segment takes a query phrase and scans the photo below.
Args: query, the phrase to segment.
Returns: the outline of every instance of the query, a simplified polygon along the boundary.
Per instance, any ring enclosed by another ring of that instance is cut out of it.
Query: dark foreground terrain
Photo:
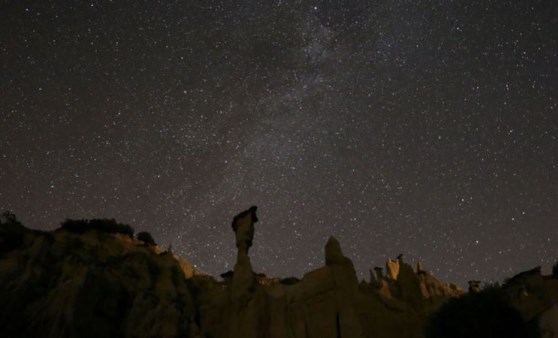
[[[325,246],[325,265],[304,275],[303,279],[291,278],[270,278],[253,272],[248,252],[253,235],[253,225],[257,220],[254,207],[238,215],[232,222],[239,250],[234,270],[222,275],[222,280],[200,274],[186,261],[158,247],[148,233],[134,235],[133,228],[109,220],[67,221],[52,233],[27,229],[11,214],[5,214],[0,224],[0,323],[2,337],[228,337],[324,338],[371,337],[387,338],[458,337],[558,337],[558,276],[543,276],[539,268],[516,275],[502,285],[479,289],[474,281],[468,292],[437,280],[419,264],[415,270],[401,258],[387,261],[385,269],[376,268],[368,281],[358,281],[351,261],[343,255],[339,242],[332,236]]]

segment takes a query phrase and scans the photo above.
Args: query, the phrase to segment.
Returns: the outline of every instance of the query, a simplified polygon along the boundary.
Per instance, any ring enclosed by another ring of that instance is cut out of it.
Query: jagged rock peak
[[[393,260],[388,258],[386,262],[386,270],[387,276],[393,280],[397,280],[399,273],[401,260],[399,259]]]
[[[350,260],[345,257],[341,249],[339,241],[332,235],[328,240],[325,247],[325,255],[326,265],[333,265],[346,264]]]
[[[240,224],[242,224],[242,222],[250,222],[254,223],[258,222],[258,219],[256,215],[257,207],[258,206],[251,206],[250,208],[234,216],[231,226],[235,232]]]
[[[254,234],[254,225],[258,220],[256,215],[257,207],[253,206],[248,209],[240,213],[233,218],[232,227],[235,233],[236,241],[236,245],[240,252],[247,254],[249,249],[252,245],[253,238]]]

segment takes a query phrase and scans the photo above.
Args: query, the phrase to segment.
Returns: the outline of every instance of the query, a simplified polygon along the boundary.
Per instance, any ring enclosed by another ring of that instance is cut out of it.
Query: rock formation
[[[426,273],[418,274],[400,258],[396,260],[397,272],[385,277],[380,273],[369,283],[359,284],[351,260],[343,254],[340,244],[334,237],[330,237],[325,246],[325,266],[307,273],[300,281],[287,284],[281,283],[256,283],[245,245],[252,240],[251,236],[239,236],[238,230],[244,227],[249,235],[257,219],[254,207],[239,214],[233,221],[238,251],[237,260],[231,282],[223,282],[226,288],[220,288],[220,283],[199,277],[191,278],[196,289],[195,294],[204,294],[195,305],[200,310],[198,326],[205,337],[254,337],[293,338],[384,337],[422,337],[422,326],[425,317],[446,299],[461,294],[460,290],[440,282]],[[230,273],[222,275],[229,280]],[[243,282],[234,282],[237,278]]]
[[[253,238],[254,234],[254,225],[258,220],[256,215],[257,207],[253,206],[250,208],[240,213],[233,218],[232,227],[235,233],[235,239],[236,245],[240,252],[247,254],[249,249],[252,245]]]
[[[435,338],[456,337],[503,337],[516,338],[539,337],[556,337],[558,333],[558,313],[557,309],[558,299],[558,279],[551,276],[542,275],[539,267],[519,274],[508,280],[501,286],[497,284],[480,287],[480,281],[471,281],[472,291],[460,297],[451,299],[432,315],[427,326],[428,337]]]
[[[3,337],[114,337],[315,338],[379,337],[386,338],[424,338],[424,329],[429,317],[438,313],[441,306],[466,294],[456,286],[438,281],[419,264],[416,271],[400,257],[386,261],[386,275],[379,266],[370,272],[370,282],[358,282],[352,261],[345,256],[337,239],[330,237],[325,245],[324,266],[307,273],[301,278],[272,278],[254,272],[248,255],[253,239],[257,207],[252,207],[234,217],[232,224],[237,250],[235,270],[222,274],[223,282],[199,273],[185,260],[135,238],[131,227],[104,220],[72,221],[54,232],[33,231],[24,227],[13,217],[0,224],[0,323]],[[517,310],[523,321],[536,323],[546,336],[556,335],[558,292],[558,279],[542,275],[539,268],[511,278],[501,289],[507,304]]]
[[[257,325],[256,318],[259,313],[252,312],[248,306],[255,296],[254,292],[258,284],[248,255],[248,251],[252,244],[254,232],[254,225],[258,220],[256,214],[257,207],[254,206],[249,209],[235,216],[232,223],[232,227],[235,233],[236,244],[237,248],[237,261],[234,268],[230,291],[230,303],[225,305],[229,310],[230,315],[228,319],[230,337],[252,337],[254,332],[259,331],[254,329]]]
[[[539,321],[542,329],[544,328],[544,332],[551,332],[555,335],[554,337],[558,336],[558,329],[556,325],[558,322],[558,313],[557,309],[558,301],[558,278],[551,276],[544,276],[541,272],[541,268],[538,267],[531,270],[518,274],[507,281],[501,288],[505,293],[507,302],[520,313],[524,321],[528,322],[533,321]]]
[[[399,272],[400,265],[399,264],[399,259],[394,260],[388,259],[386,262],[386,267],[387,277],[391,278],[393,280],[397,280]]]
[[[378,279],[382,279],[384,278],[383,269],[382,267],[374,267],[374,270],[376,274],[376,278]]]
[[[558,336],[558,303],[554,303],[552,306],[545,310],[540,314],[539,321],[539,327],[542,338],[553,338]]]
[[[195,310],[181,265],[187,266],[186,262],[180,262],[168,253],[157,253],[157,249],[131,237],[127,234],[101,232],[93,229],[80,233],[62,229],[52,232],[32,231],[15,222],[0,223],[0,323],[2,337],[184,337],[193,329]]]

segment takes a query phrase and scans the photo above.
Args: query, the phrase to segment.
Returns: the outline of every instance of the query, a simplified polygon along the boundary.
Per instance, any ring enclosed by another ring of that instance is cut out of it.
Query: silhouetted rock
[[[378,279],[382,279],[384,278],[383,269],[382,267],[374,267],[374,270],[376,274],[376,278]]]
[[[238,249],[247,253],[252,244],[254,233],[254,225],[258,220],[256,215],[257,207],[253,206],[248,209],[240,213],[233,218],[232,227],[235,233],[236,241],[236,245]]]

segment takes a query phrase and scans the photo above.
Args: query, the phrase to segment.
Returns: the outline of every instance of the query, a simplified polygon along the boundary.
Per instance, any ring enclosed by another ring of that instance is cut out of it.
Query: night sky
[[[336,236],[362,278],[370,269],[403,252],[407,261],[421,260],[436,277],[463,285],[470,279],[496,281],[541,264],[547,272],[558,256],[558,1],[538,1],[404,0],[254,1],[195,0],[181,1],[18,1],[2,0],[0,4],[0,209],[14,211],[25,226],[53,230],[66,218],[114,218],[140,231],[149,231],[164,248],[172,242],[173,251],[196,265],[202,271],[214,276],[233,268],[236,250],[230,222],[235,213],[257,204],[259,217],[251,257],[256,270],[271,276],[299,276],[324,264],[324,246],[330,234]]]

